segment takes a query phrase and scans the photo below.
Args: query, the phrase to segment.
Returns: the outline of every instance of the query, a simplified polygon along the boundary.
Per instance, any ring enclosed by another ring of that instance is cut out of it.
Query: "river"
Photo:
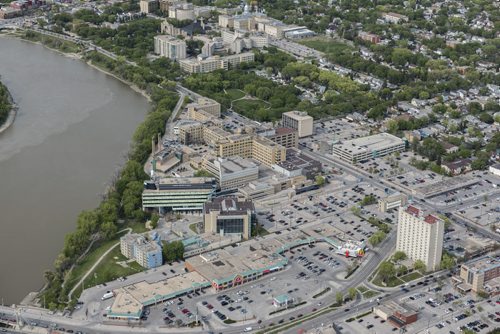
[[[100,202],[100,197],[114,173],[123,163],[134,130],[143,119],[149,107],[147,100],[116,79],[88,66],[81,61],[65,57],[42,46],[0,36],[0,74],[2,82],[7,86],[19,108],[15,123],[0,136],[0,297],[4,303],[18,303],[29,292],[39,290],[44,283],[43,272],[52,268],[52,264],[63,245],[65,234],[75,229],[77,215],[81,210],[94,208]]]

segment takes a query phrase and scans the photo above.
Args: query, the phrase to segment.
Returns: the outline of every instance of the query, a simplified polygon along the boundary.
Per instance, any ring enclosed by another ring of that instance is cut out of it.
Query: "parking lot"
[[[175,327],[187,326],[193,323],[197,318],[209,328],[222,328],[225,322],[252,320],[262,320],[272,317],[277,317],[276,323],[288,321],[287,310],[280,311],[273,305],[273,301],[276,296],[287,295],[290,300],[290,310],[295,304],[306,305],[304,313],[311,312],[322,305],[321,299],[328,293],[333,293],[342,287],[342,282],[348,267],[355,260],[351,258],[347,259],[341,255],[334,253],[334,249],[325,243],[318,243],[313,245],[302,246],[289,251],[285,254],[290,260],[289,264],[285,270],[248,284],[222,291],[216,294],[209,288],[204,291],[193,293],[147,308],[143,317],[144,322],[162,326]],[[303,284],[296,283],[303,280]]]
[[[399,300],[400,303],[419,311],[418,321],[405,327],[406,333],[426,333],[457,334],[466,328],[478,333],[486,333],[500,325],[500,313],[497,309],[500,303],[499,298],[479,301],[468,295],[463,296],[445,283],[441,286],[429,278],[426,286],[416,292]],[[399,333],[400,329],[394,326],[387,321],[372,313],[366,315],[354,313],[344,320],[340,325],[342,333]]]
[[[354,186],[338,188],[331,191],[324,191],[318,192],[312,195],[302,196],[284,203],[273,210],[259,210],[258,215],[259,222],[267,229],[273,231],[278,231],[293,228],[293,229],[304,224],[320,222],[329,224],[335,227],[343,233],[343,239],[347,238],[362,241],[366,240],[378,229],[365,220],[370,217],[374,217],[389,224],[395,224],[397,221],[397,212],[393,211],[384,213],[378,211],[378,204],[373,204],[365,206],[360,209],[360,214],[363,218],[356,215],[351,211],[351,207],[359,207],[365,197],[370,195],[375,197],[375,199],[385,196],[384,191],[370,186],[369,184],[362,182]]]
[[[299,145],[303,147],[307,147],[314,150],[316,145],[317,145],[321,142],[331,142],[333,138],[334,141],[344,140],[348,140],[369,135],[369,129],[365,129],[361,127],[356,123],[350,122],[344,118],[327,121],[319,121],[314,123],[314,135],[310,137],[301,139]]]

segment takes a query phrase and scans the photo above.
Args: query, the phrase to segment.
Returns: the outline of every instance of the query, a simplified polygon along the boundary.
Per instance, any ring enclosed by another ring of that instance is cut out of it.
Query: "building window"
[[[226,233],[243,233],[244,225],[244,220],[241,218],[233,218],[229,219],[217,219],[217,233],[220,233],[220,230],[223,229],[225,234]]]

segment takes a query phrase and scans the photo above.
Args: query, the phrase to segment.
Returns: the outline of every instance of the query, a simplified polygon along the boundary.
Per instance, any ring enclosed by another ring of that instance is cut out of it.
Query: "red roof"
[[[419,215],[420,211],[419,209],[413,206],[409,205],[406,210],[407,213],[417,216]]]
[[[424,222],[428,222],[426,223],[432,224],[436,223],[438,219],[435,216],[431,215],[427,215],[424,220],[426,221]]]

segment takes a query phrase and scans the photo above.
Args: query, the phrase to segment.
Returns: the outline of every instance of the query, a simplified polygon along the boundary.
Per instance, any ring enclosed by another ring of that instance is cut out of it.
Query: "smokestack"
[[[158,141],[157,139],[158,149],[160,149],[161,145],[160,147],[161,143],[160,145],[161,141],[161,135],[162,134],[158,133]]]

